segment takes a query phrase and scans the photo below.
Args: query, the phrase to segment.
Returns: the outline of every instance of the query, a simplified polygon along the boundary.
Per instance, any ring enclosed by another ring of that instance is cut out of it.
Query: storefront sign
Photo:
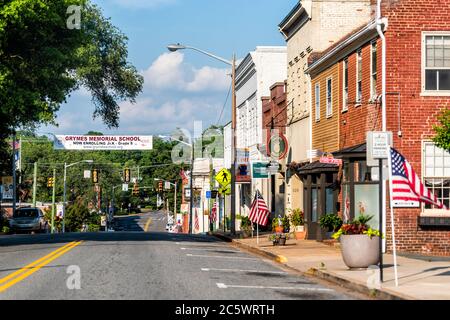
[[[250,171],[249,154],[249,149],[236,149],[236,171],[235,173],[236,183],[251,183],[251,179],[252,179]]]
[[[268,169],[269,163],[265,162],[254,162],[252,166],[252,178],[255,179],[268,179],[269,177]]]
[[[153,136],[95,136],[73,135],[59,135],[55,136],[54,145],[54,150],[87,150],[91,151],[100,150],[139,150],[141,151],[153,149]]]
[[[288,141],[286,137],[281,133],[279,132],[275,132],[277,133],[272,133],[268,140],[268,142],[267,155],[272,159],[276,160],[280,160],[285,158],[288,152],[289,147],[288,146]]]
[[[366,152],[367,162],[368,167],[375,167],[379,165],[379,159],[388,159],[389,153],[388,146],[392,144],[393,137],[392,136],[392,132],[368,132],[366,140],[367,144]]]
[[[342,165],[342,160],[340,159],[336,159],[330,154],[323,156],[320,159],[320,163],[329,164]]]

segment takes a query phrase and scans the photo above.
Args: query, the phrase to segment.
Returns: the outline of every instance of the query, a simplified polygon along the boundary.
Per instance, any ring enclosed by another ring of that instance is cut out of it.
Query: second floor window
[[[360,48],[357,52],[356,71],[356,103],[359,104],[361,103],[362,99],[362,52]]]
[[[327,117],[331,117],[333,112],[332,107],[332,80],[333,79],[329,78],[327,80],[327,86],[326,107],[326,115]]]
[[[316,122],[320,121],[320,86],[321,85],[317,84],[315,86],[315,118]]]
[[[376,86],[377,82],[377,43],[375,40],[371,45],[371,99],[376,98],[377,94],[377,90]]]
[[[348,109],[348,59],[346,58],[343,63],[343,111],[347,111]]]
[[[446,36],[442,35],[425,35],[425,59],[424,82],[425,91],[439,92],[440,91],[450,91],[450,35]]]

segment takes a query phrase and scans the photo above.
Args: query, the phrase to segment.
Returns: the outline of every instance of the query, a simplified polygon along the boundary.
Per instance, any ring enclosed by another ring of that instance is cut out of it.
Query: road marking
[[[221,289],[233,288],[244,289],[263,289],[284,290],[294,290],[313,291],[330,292],[334,292],[334,290],[326,288],[320,288],[307,286],[295,287],[285,287],[273,286],[275,287],[267,286],[255,286],[233,285],[227,285],[223,283],[216,283],[217,287]]]
[[[186,254],[186,256],[191,257],[197,257],[214,258],[218,258],[231,259],[248,260],[261,260],[259,259],[254,258],[240,257],[228,256],[210,255],[202,255]]]
[[[30,269],[38,264],[43,261],[47,259],[75,243],[75,241],[73,241],[51,252],[45,256],[35,261],[5,277],[1,279],[0,280],[0,285],[13,278],[24,272],[29,269]]]
[[[147,222],[144,229],[145,232],[148,232],[148,230],[150,226],[150,225],[152,222],[152,218],[150,217]]]
[[[182,245],[186,247],[201,247],[205,248],[209,247],[214,248],[229,248],[228,246],[220,245],[207,245],[209,244],[203,245],[195,244],[183,243],[177,242],[174,244],[178,245]],[[179,240],[179,239],[180,238],[176,239]]]
[[[84,241],[76,241],[78,242],[73,242],[68,245],[64,246],[63,249],[55,253],[55,252],[51,255],[45,260],[41,260],[47,257],[47,256],[38,260],[38,261],[43,261],[33,266],[29,271],[23,272],[15,278],[1,286],[0,287],[0,293],[20,282],[50,263],[82,243]],[[30,269],[25,267],[24,270]]]
[[[279,274],[281,275],[288,274],[287,272],[277,271],[268,271],[256,270],[252,270],[232,269],[227,269],[209,268],[201,268],[201,271],[208,272],[214,271],[223,272],[236,272],[255,273],[274,274]]]
[[[213,251],[220,250],[221,252],[238,253],[242,253],[241,251],[231,250],[224,249],[220,249],[220,247],[214,249],[212,248],[187,248],[183,247],[179,249],[186,251],[186,250],[193,251]]]

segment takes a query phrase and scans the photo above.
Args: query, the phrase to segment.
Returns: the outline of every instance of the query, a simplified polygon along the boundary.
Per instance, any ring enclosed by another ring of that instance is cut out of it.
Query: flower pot
[[[296,226],[295,229],[296,232],[305,232],[305,226],[303,225],[301,226]]]
[[[275,232],[278,233],[283,233],[284,229],[284,227],[282,226],[279,226],[275,227]]]
[[[296,230],[295,235],[296,240],[304,240],[306,237],[306,231],[300,231],[302,232],[297,231]]]
[[[286,237],[280,237],[279,241],[278,242],[279,245],[281,246],[285,246],[286,242]]]
[[[380,260],[380,250],[379,237],[373,237],[371,238],[366,235],[342,235],[340,238],[341,249],[342,255],[344,262],[350,269],[359,268],[367,268],[372,265],[378,265]]]

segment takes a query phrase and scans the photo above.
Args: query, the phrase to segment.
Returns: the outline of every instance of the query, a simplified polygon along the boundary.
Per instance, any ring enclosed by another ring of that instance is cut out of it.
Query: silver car
[[[20,208],[15,211],[14,216],[10,220],[10,228],[12,232],[48,232],[48,224],[44,217],[42,210],[38,208]]]

